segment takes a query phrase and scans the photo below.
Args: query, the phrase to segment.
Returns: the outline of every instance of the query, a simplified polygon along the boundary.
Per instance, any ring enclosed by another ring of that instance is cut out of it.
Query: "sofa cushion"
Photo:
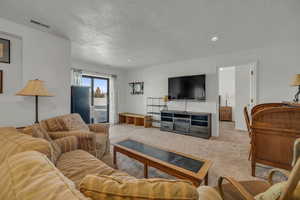
[[[112,175],[112,174],[128,176],[129,179],[129,177],[126,173],[120,172],[110,167],[92,155],[85,151],[81,150],[78,150],[74,151],[62,154],[57,163],[56,166],[63,174],[75,183],[78,188],[79,184],[84,177],[89,174],[102,175]]]
[[[7,128],[0,128],[0,163],[4,161],[7,158],[18,153],[24,152],[27,151],[32,151],[34,150],[42,153],[46,155],[51,159],[53,155],[53,151],[50,145],[50,143],[43,139],[38,138],[34,138],[31,136],[22,133],[17,131],[15,128],[9,128],[5,127]]]
[[[1,164],[0,169],[0,178],[1,176],[0,186],[1,190],[0,195],[0,199],[15,200],[56,200],[60,199],[69,200],[88,200],[88,198],[84,197],[79,191],[75,189],[74,183],[73,183],[59,172],[52,163],[48,160],[46,156],[40,153],[33,151],[29,151],[27,152],[19,153],[7,159]]]
[[[124,180],[123,177],[113,176],[104,176],[87,175],[83,180],[80,185],[80,191],[86,196],[91,198],[95,200],[107,199],[114,200],[124,199],[125,200],[143,200],[147,199],[156,200],[198,200],[198,193],[196,189],[191,182],[183,180],[173,180],[154,178],[156,179],[136,179]]]
[[[59,118],[62,125],[65,131],[66,130],[70,131],[75,130],[80,130],[89,131],[89,128],[82,119],[80,115],[78,114],[71,114],[67,115],[61,116]]]

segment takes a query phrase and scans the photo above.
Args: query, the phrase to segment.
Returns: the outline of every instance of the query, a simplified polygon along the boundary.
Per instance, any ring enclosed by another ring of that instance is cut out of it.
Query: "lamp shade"
[[[49,93],[44,84],[44,81],[36,79],[37,80],[29,80],[26,86],[15,95],[22,96],[41,96],[48,97],[53,96],[53,95]]]
[[[291,86],[300,86],[300,74],[298,74],[294,76],[293,81],[291,84]]]

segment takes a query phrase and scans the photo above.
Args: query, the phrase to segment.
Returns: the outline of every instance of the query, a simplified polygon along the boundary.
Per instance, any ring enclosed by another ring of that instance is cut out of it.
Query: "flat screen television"
[[[168,96],[170,100],[180,100],[184,99],[189,100],[197,100],[202,101],[206,99],[206,85],[205,87],[206,79],[206,75],[202,74],[204,75],[198,75],[179,77],[173,77],[168,79]]]

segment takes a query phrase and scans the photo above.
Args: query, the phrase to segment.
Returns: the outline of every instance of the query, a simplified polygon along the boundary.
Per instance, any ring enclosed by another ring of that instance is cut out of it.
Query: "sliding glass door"
[[[92,122],[95,123],[102,123],[109,122],[109,79],[107,78],[98,77],[90,76],[83,76],[82,79],[82,84],[83,86],[87,86],[91,88],[90,90],[91,104],[92,108],[91,112],[93,117],[92,118]]]

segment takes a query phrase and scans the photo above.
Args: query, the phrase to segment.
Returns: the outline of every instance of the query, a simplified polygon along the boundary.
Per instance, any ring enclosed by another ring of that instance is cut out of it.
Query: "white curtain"
[[[109,115],[110,117],[109,122],[112,124],[116,124],[118,121],[118,117],[117,113],[118,107],[117,109],[118,96],[117,85],[116,87],[117,81],[117,76],[115,75],[110,75],[109,77],[110,95],[109,93],[110,101],[109,107],[110,112]]]
[[[82,80],[83,70],[77,69],[72,69],[71,72],[71,85],[81,86],[80,85],[82,84]]]

